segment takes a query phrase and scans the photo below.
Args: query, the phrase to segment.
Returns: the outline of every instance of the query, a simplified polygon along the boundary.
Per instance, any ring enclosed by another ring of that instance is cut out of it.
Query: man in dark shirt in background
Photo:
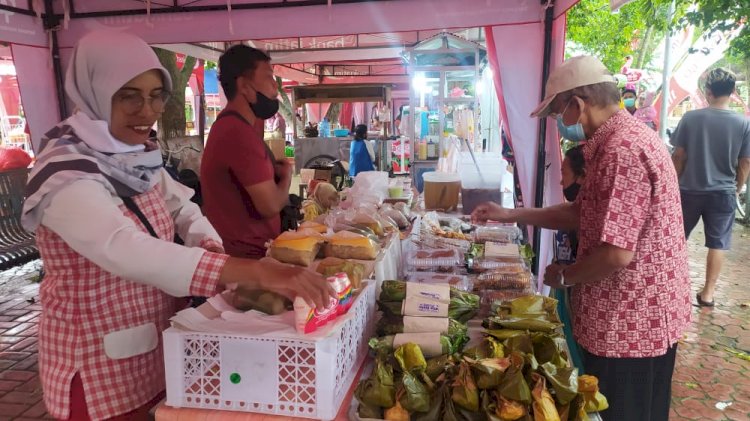
[[[707,75],[706,91],[709,107],[688,112],[683,116],[672,137],[672,143],[675,148],[672,158],[679,178],[686,238],[702,217],[705,233],[705,245],[708,249],[705,283],[703,290],[695,295],[699,306],[713,307],[714,303],[714,292],[724,259],[724,250],[729,250],[737,202],[736,197],[743,187],[750,172],[750,120],[729,109],[730,98],[735,89],[736,76],[723,68],[716,68]]]

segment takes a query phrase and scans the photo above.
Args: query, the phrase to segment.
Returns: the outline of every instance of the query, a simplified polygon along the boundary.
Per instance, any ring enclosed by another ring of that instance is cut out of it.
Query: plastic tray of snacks
[[[454,288],[465,291],[472,291],[472,284],[466,275],[457,274],[430,272],[411,272],[407,274],[407,281],[419,283],[441,283],[439,284],[447,283]]]
[[[481,226],[476,228],[473,233],[475,242],[488,242],[486,241],[505,243],[515,243],[519,241],[522,235],[521,230],[516,226],[493,225],[495,226]]]
[[[455,268],[462,264],[462,257],[456,249],[423,249],[419,250],[410,250],[406,256],[406,260],[407,270],[412,271],[441,272],[453,272]]]
[[[501,273],[492,271],[480,274],[473,282],[473,291],[477,292],[487,290],[504,290],[508,289],[530,291],[532,290],[533,282],[534,278],[531,273],[527,272],[509,273]]]
[[[355,299],[348,313],[342,316],[329,332],[307,336],[253,335],[208,333],[169,328],[163,334],[167,392],[166,404],[170,406],[249,412],[327,420],[335,418],[358,371],[368,352],[367,340],[374,334],[375,310],[375,282],[368,282]]]
[[[529,272],[529,268],[524,260],[519,258],[515,259],[507,258],[495,259],[497,258],[480,258],[473,261],[471,268],[475,273],[483,273],[490,272],[496,274],[511,274]]]

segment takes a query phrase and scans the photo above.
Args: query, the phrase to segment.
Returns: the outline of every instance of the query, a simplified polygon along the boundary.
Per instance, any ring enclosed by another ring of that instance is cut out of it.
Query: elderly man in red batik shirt
[[[555,288],[571,288],[574,337],[583,348],[585,372],[599,377],[601,390],[609,400],[610,408],[601,414],[608,421],[666,421],[669,417],[672,373],[674,369],[677,342],[690,321],[690,283],[677,177],[664,144],[653,131],[619,107],[620,96],[612,76],[598,60],[592,57],[576,57],[565,62],[550,75],[546,91],[548,95],[531,116],[555,118],[562,136],[577,142],[586,141],[584,148],[588,176],[575,202],[538,209],[504,209],[492,203],[479,205],[472,217],[478,221],[493,220],[539,226],[550,229],[578,229],[580,239],[577,263],[567,266],[552,264],[545,269],[545,284]]]

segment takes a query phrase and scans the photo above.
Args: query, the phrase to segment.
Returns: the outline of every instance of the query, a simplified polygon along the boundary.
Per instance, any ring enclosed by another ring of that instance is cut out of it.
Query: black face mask
[[[279,103],[278,99],[271,99],[261,93],[256,91],[256,104],[249,103],[250,107],[258,118],[265,120],[271,118],[278,112],[279,108]]]
[[[574,202],[579,192],[581,186],[579,183],[575,182],[563,189],[563,193],[565,198],[568,202]]]

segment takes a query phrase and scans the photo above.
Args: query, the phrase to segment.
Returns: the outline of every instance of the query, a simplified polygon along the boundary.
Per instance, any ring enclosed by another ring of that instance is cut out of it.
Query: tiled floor
[[[733,250],[727,254],[727,260],[716,296],[717,306],[713,309],[694,309],[694,322],[679,345],[675,375],[673,381],[673,402],[670,420],[750,420],[750,230],[736,225]],[[38,378],[36,331],[40,307],[38,303],[38,285],[34,282],[40,266],[38,261],[0,274],[0,420],[35,420],[48,418],[42,400],[42,393]],[[702,246],[702,232],[698,229],[690,241],[690,264],[694,291],[702,285],[705,268],[705,250]],[[726,408],[717,410],[717,403]]]

